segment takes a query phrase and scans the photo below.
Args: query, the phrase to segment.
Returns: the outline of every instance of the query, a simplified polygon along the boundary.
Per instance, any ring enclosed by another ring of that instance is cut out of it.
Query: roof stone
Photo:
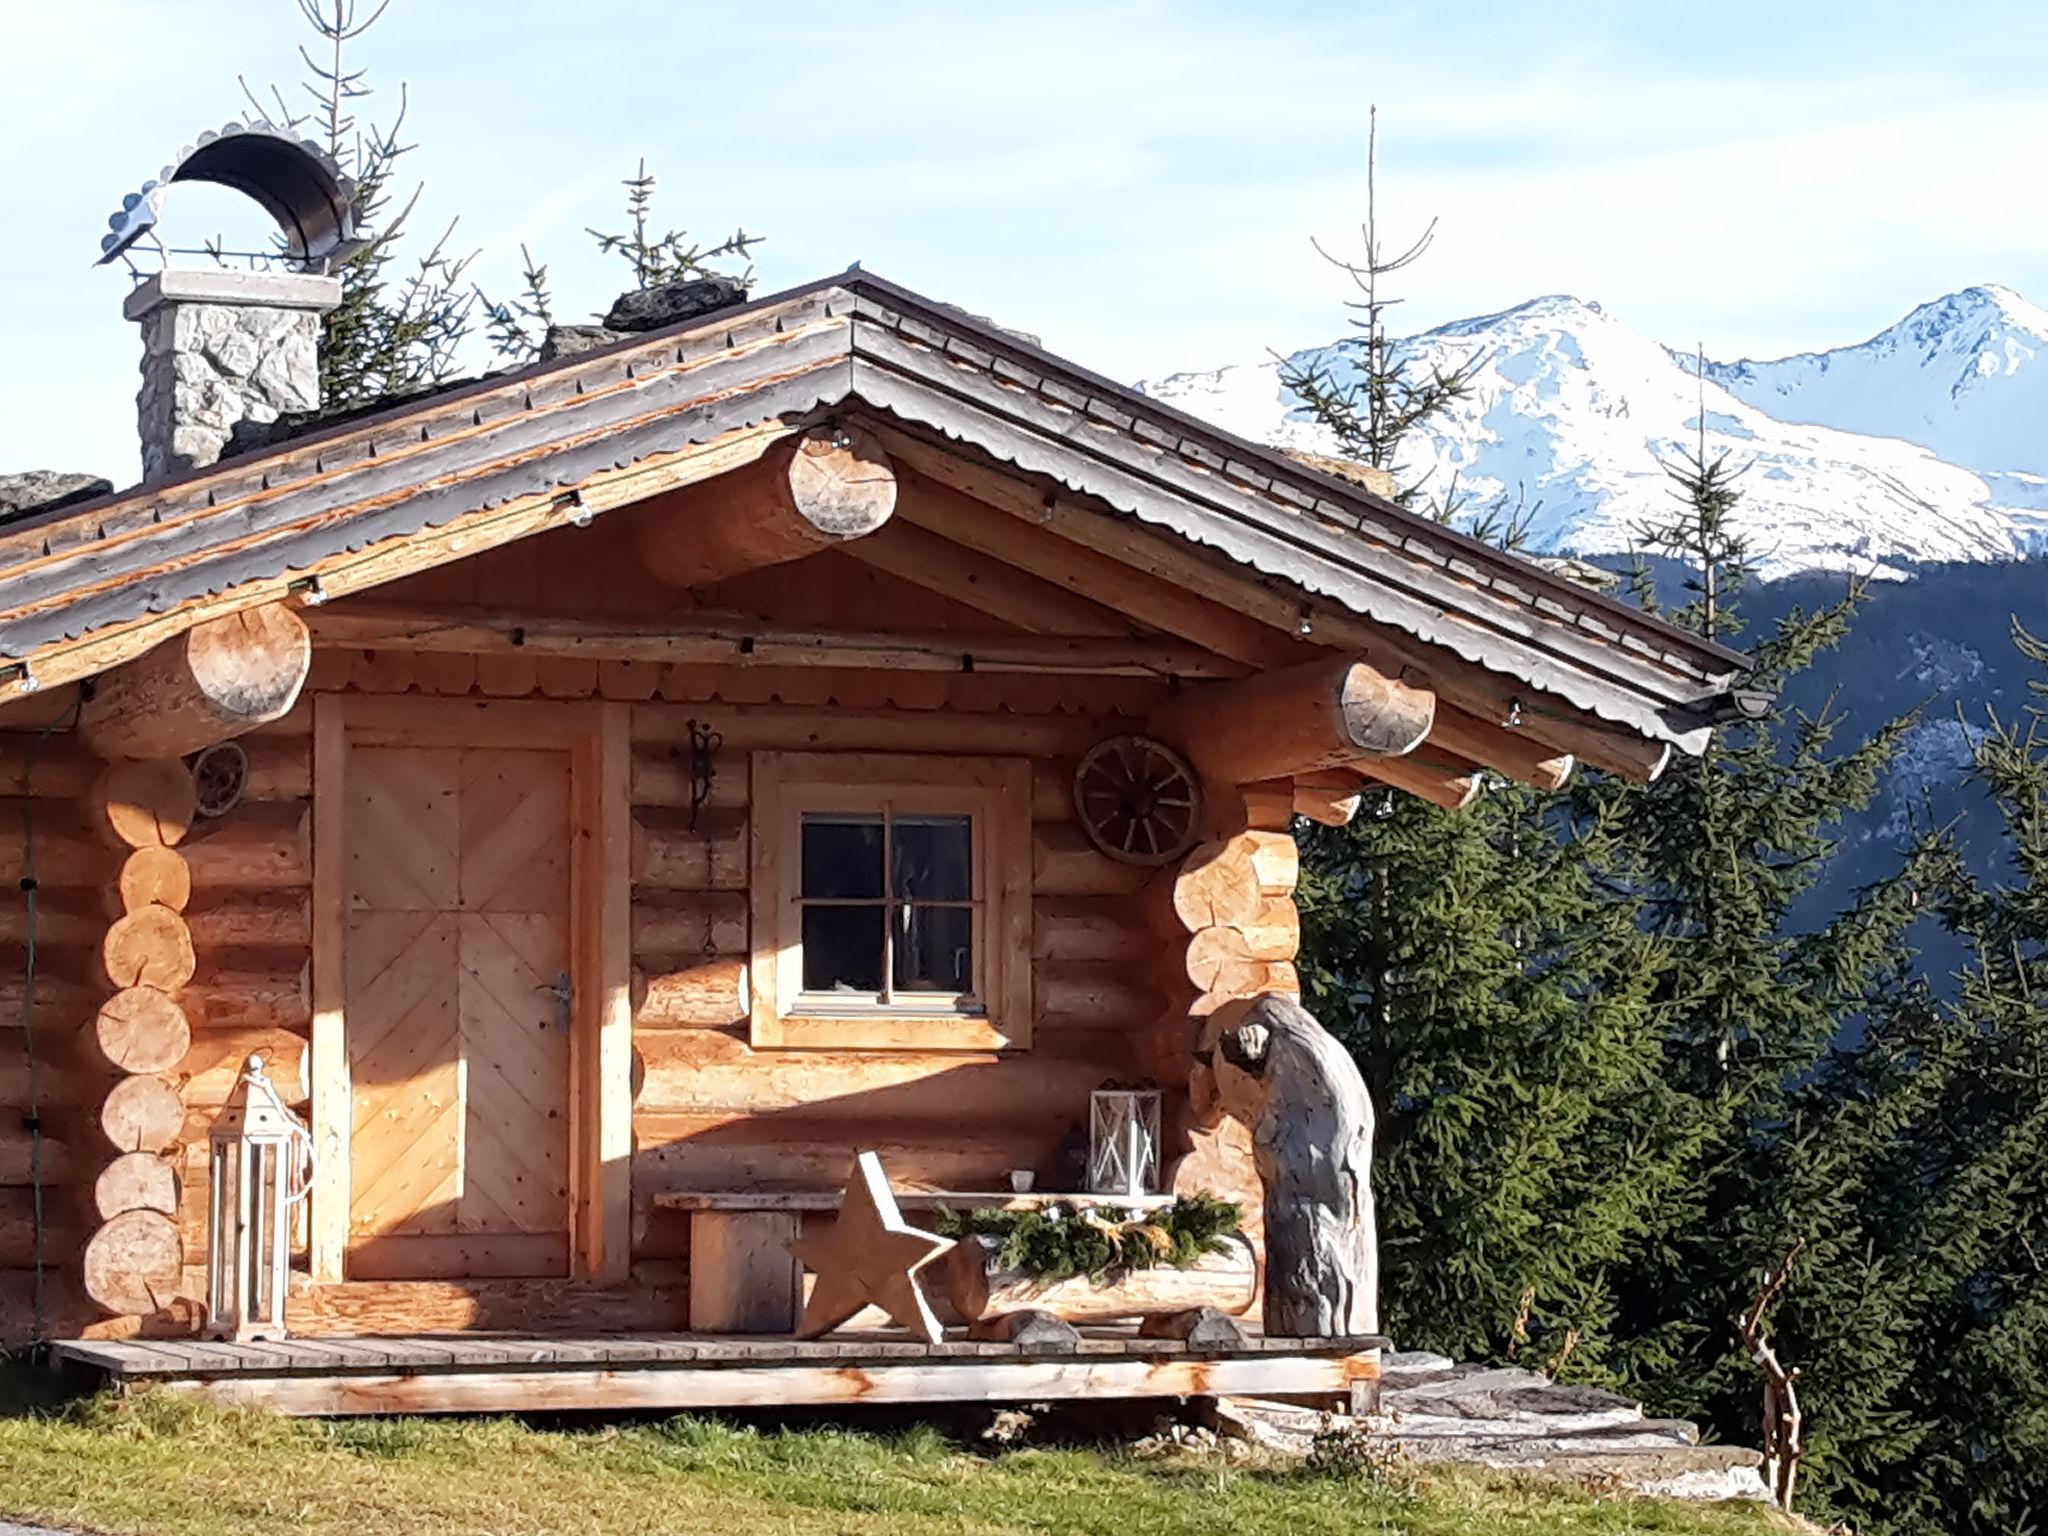
[[[10,522],[29,515],[92,499],[114,489],[107,479],[90,474],[45,470],[0,474],[0,523]]]

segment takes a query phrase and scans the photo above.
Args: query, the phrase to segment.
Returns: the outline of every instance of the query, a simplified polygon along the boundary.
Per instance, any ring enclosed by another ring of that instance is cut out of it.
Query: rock
[[[538,361],[545,362],[582,355],[623,339],[626,333],[595,325],[550,325],[538,351]]]
[[[721,274],[673,281],[654,287],[629,291],[620,295],[603,319],[602,326],[612,331],[628,333],[652,331],[693,319],[745,302],[748,290],[745,281]]]
[[[0,521],[9,521],[91,499],[114,489],[108,480],[88,474],[38,470],[0,475]]]

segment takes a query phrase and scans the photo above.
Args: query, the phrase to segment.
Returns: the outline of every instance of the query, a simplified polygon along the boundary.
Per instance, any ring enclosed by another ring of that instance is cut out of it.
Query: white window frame
[[[751,1041],[758,1048],[994,1050],[1027,1048],[1031,1037],[1031,765],[1022,758],[917,756],[873,753],[756,752],[751,762]],[[807,814],[965,815],[972,826],[973,988],[966,994],[865,999],[802,990],[801,885],[802,817]]]

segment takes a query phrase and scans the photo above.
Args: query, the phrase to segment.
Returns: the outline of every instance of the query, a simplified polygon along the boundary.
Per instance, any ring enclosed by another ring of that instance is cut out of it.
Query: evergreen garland
[[[1179,1196],[1171,1207],[1118,1223],[1104,1220],[1100,1212],[1116,1210],[1113,1200],[1098,1208],[1062,1202],[1039,1208],[1013,1209],[994,1207],[942,1210],[932,1226],[939,1235],[956,1239],[979,1237],[1000,1241],[997,1266],[1022,1272],[1034,1280],[1053,1282],[1084,1276],[1100,1285],[1128,1272],[1163,1266],[1185,1269],[1226,1246],[1224,1240],[1238,1230],[1242,1213],[1236,1203],[1210,1195]]]

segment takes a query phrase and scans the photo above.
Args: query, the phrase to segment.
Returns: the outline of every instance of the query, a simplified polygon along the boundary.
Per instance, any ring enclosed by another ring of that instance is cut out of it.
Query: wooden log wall
[[[1092,848],[1072,818],[1071,770],[1085,748],[1141,718],[1160,690],[1144,680],[686,667],[318,651],[309,691],[635,700],[631,777],[635,1034],[634,1262],[638,1288],[675,1286],[686,1270],[688,1218],[651,1207],[658,1190],[838,1186],[853,1147],[875,1147],[901,1185],[1002,1188],[1010,1169],[1029,1166],[1050,1183],[1062,1136],[1084,1122],[1090,1089],[1144,1072],[1143,1047],[1166,1001],[1154,973],[1159,946],[1137,904],[1151,872],[1113,862]],[[882,1051],[753,1052],[747,1041],[749,759],[752,750],[839,750],[1034,757],[1034,1047],[1020,1054]],[[205,1229],[205,1133],[248,1054],[259,1052],[299,1104],[310,1031],[311,701],[240,739],[251,769],[244,801],[223,817],[199,820],[176,848],[184,869],[135,870],[124,887],[167,908],[181,895],[192,973],[175,997],[191,1037],[179,1060],[147,1075],[175,1088],[183,1122],[169,1159],[177,1175],[172,1213],[159,1172],[129,1162],[107,1177],[107,1199],[174,1219],[187,1265],[180,1292],[189,1302],[201,1295]],[[78,875],[82,938],[107,927],[98,905],[106,861],[83,838],[48,855]],[[723,736],[711,793],[690,828],[689,721],[706,721]]]
[[[45,1330],[50,1337],[76,1331],[95,1311],[83,1298],[77,1278],[84,1244],[96,1223],[93,1186],[113,1154],[98,1126],[98,1111],[110,1074],[91,1042],[91,1020],[104,993],[98,951],[108,923],[101,904],[119,861],[88,826],[88,808],[98,766],[65,730],[42,739],[39,721],[0,730],[0,1350],[30,1343],[36,1322],[37,1217],[40,1204]],[[33,1020],[28,1022],[28,901],[22,885],[32,868],[37,887]],[[32,1113],[41,1129],[39,1157],[28,1124]]]
[[[1110,861],[1091,846],[1072,818],[1071,771],[1086,745],[1129,723],[1111,718],[1011,713],[996,707],[1038,680],[986,677],[978,696],[954,685],[944,709],[806,715],[720,712],[711,704],[649,706],[636,712],[634,731],[633,945],[636,976],[635,1273],[648,1280],[679,1280],[688,1248],[688,1217],[652,1207],[660,1191],[839,1187],[853,1149],[876,1149],[899,1187],[1000,1189],[1014,1168],[1032,1168],[1045,1188],[1058,1179],[1060,1143],[1074,1126],[1084,1130],[1090,1090],[1139,1073],[1142,1041],[1163,1003],[1145,958],[1155,946],[1135,902],[1150,872]],[[832,745],[858,750],[1034,755],[1033,1047],[1021,1053],[868,1050],[755,1051],[748,1043],[747,756],[751,750],[807,750]],[[726,738],[711,795],[689,832],[688,720],[707,717]]]
[[[1186,1101],[1188,1019],[1233,997],[1295,988],[1291,806],[1254,801],[1200,868],[1154,873],[1100,855],[1073,820],[1070,774],[1085,748],[1141,718],[1154,690],[1137,681],[707,669],[586,667],[553,678],[555,696],[644,698],[633,719],[634,1257],[636,1289],[674,1294],[686,1273],[688,1218],[652,1206],[661,1190],[838,1186],[851,1148],[874,1147],[902,1186],[999,1189],[1015,1167],[1055,1183],[1062,1137],[1085,1124],[1088,1091],[1107,1081],[1154,1077],[1167,1088],[1181,1183],[1257,1203],[1248,1157],[1230,1135],[1195,1131]],[[51,1227],[75,1278],[96,1232],[110,1273],[149,1275],[140,1292],[73,1312],[73,1327],[117,1302],[194,1310],[204,1282],[206,1130],[251,1052],[301,1104],[309,1033],[311,709],[306,703],[241,740],[251,768],[245,800],[223,817],[197,820],[175,843],[149,842],[133,818],[94,809],[100,768],[68,745],[36,768],[42,910],[40,1016],[66,1019],[70,1044],[46,1077],[46,1180],[66,1190]],[[755,1052],[747,1043],[749,752],[829,750],[1032,755],[1034,1046],[1023,1053],[864,1051]],[[523,696],[544,692],[538,672],[473,664],[421,674],[436,658],[320,653],[315,686]],[[0,1301],[24,1293],[25,1152],[8,1140],[18,1116],[0,1124]],[[689,721],[706,720],[723,735],[712,791],[690,827]],[[18,1026],[19,980],[0,984],[0,1032]],[[20,1093],[12,1051],[0,1065],[0,1095]],[[20,857],[0,826],[0,862]]]

